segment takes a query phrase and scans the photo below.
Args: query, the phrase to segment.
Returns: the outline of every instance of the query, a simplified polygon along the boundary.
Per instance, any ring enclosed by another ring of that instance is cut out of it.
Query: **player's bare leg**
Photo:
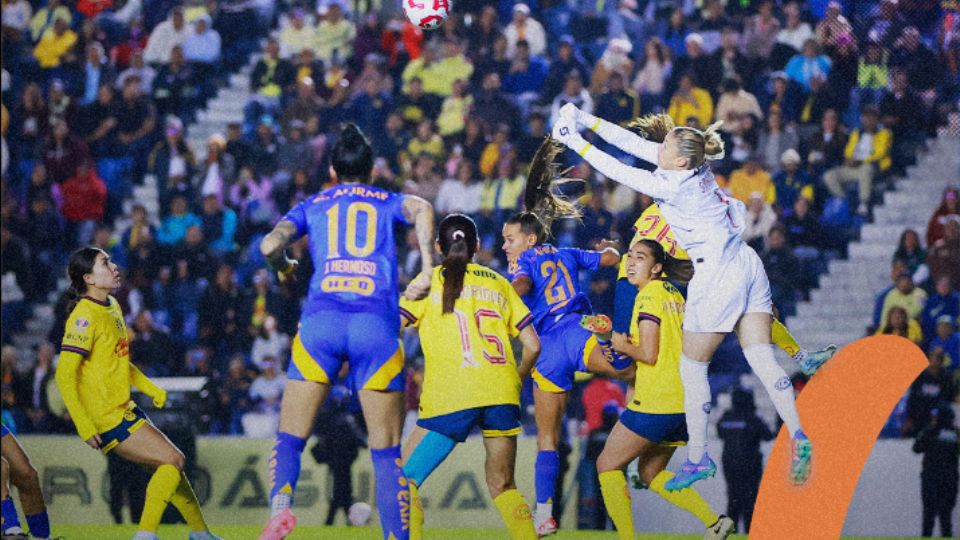
[[[516,487],[514,476],[516,458],[517,440],[515,435],[508,437],[484,437],[485,455],[485,475],[489,493],[502,517],[512,538],[516,540],[535,540],[538,536],[530,517],[530,508]]]
[[[706,451],[706,444],[708,420],[711,409],[711,395],[708,378],[708,366],[716,350],[727,335],[723,333],[683,331],[683,349],[680,362],[680,370],[681,380],[684,387],[684,407],[689,435],[688,456],[678,473],[666,483],[666,490],[673,491],[688,487],[697,481],[714,476],[716,472],[716,465]]]
[[[271,492],[271,517],[260,536],[260,540],[281,540],[295,528],[296,519],[290,510],[296,483],[300,470],[300,455],[303,449],[303,445],[312,432],[316,413],[330,391],[330,384],[308,381],[288,380],[285,385],[281,406],[281,410],[277,442],[270,459],[271,476],[274,481]]]
[[[558,445],[562,430],[562,423],[567,403],[568,392],[546,392],[534,386],[535,417],[537,428],[537,436],[538,454],[535,466],[535,480],[537,496],[536,510],[534,512],[534,523],[537,533],[541,536],[552,534],[557,530],[558,525],[552,515],[552,509],[556,478],[559,473]]]

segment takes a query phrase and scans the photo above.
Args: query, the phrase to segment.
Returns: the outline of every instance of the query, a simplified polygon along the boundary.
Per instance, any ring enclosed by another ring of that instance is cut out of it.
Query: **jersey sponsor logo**
[[[85,344],[90,341],[90,337],[86,335],[77,334],[72,332],[67,331],[65,335],[64,341],[69,342],[81,344]]]
[[[376,262],[362,260],[340,259],[326,261],[324,265],[325,273],[330,273],[349,274],[373,276],[377,274],[378,267]]]
[[[376,290],[376,285],[374,281],[367,277],[351,277],[327,276],[321,283],[321,289],[323,292],[342,293],[354,293],[366,296],[372,295]]]
[[[793,385],[788,377],[784,376],[777,380],[775,384],[775,388],[780,391],[786,390]]]
[[[702,409],[704,413],[708,414],[711,412],[712,408],[712,404],[710,402],[706,402],[702,405]]]
[[[129,344],[126,338],[119,338],[115,346],[114,353],[115,357],[125,357],[129,355]]]
[[[390,196],[389,192],[382,191],[373,189],[369,187],[356,185],[345,186],[335,189],[332,193],[322,194],[314,199],[315,202],[322,201],[345,196],[356,196],[381,200],[387,200]]]
[[[76,318],[74,325],[76,329],[82,330],[87,328],[90,326],[90,322],[87,319],[79,318],[77,320]]]

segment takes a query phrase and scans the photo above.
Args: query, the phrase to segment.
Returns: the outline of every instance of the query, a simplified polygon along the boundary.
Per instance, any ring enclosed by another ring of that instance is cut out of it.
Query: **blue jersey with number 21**
[[[535,327],[540,335],[546,333],[564,314],[575,313],[591,314],[592,310],[588,297],[580,290],[578,279],[580,269],[595,270],[599,268],[601,252],[569,248],[557,248],[549,244],[543,244],[527,250],[521,254],[516,264],[512,266],[510,273],[511,281],[520,276],[527,276],[532,280],[533,286],[530,291],[523,299],[533,314]]]
[[[375,187],[358,184],[344,184],[332,187],[302,202],[290,210],[283,219],[293,223],[297,229],[297,238],[307,233],[314,270],[302,315],[324,310],[375,313],[399,319],[397,255],[394,230],[397,222],[407,224],[402,211],[403,196]]]

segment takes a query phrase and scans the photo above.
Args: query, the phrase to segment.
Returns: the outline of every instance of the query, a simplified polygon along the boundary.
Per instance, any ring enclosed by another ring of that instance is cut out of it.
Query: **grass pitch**
[[[301,527],[288,537],[292,540],[381,540],[380,530],[374,527],[351,528],[341,527]],[[54,534],[62,536],[66,540],[130,540],[137,529],[133,526],[120,526],[110,525],[102,526],[54,526]],[[426,540],[492,540],[509,539],[505,529],[427,529],[424,536]],[[214,526],[213,531],[225,540],[255,540],[260,532],[259,527],[245,526]],[[615,532],[583,531],[561,531],[555,538],[559,540],[611,540],[616,538]],[[184,526],[162,526],[159,532],[160,540],[187,540],[189,530]],[[641,534],[635,537],[639,540],[700,540],[702,535]],[[843,537],[847,540],[889,540],[883,538]],[[730,539],[747,540],[747,535],[732,535]],[[896,540],[921,540],[899,538]]]

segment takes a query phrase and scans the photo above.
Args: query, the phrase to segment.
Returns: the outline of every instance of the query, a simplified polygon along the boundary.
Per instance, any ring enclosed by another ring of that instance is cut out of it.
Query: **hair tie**
[[[460,239],[465,239],[465,232],[461,230],[457,230],[452,233],[451,237],[453,241],[462,240]]]

